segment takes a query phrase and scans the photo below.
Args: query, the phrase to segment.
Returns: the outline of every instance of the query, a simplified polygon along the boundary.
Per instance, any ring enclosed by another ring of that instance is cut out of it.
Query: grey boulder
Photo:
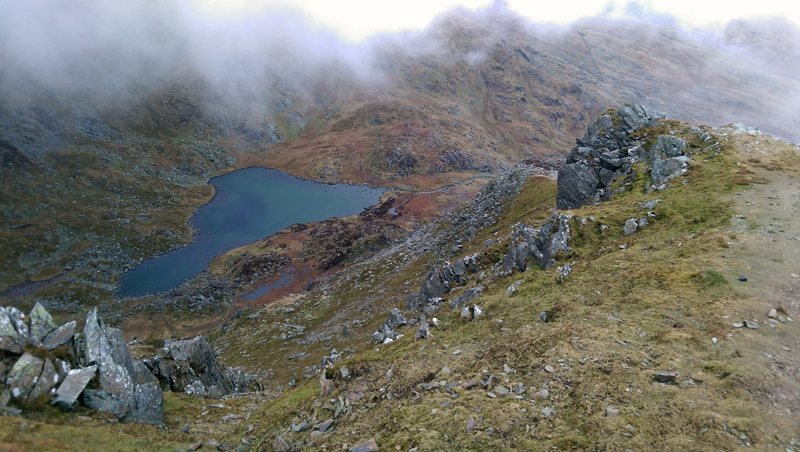
[[[628,219],[625,223],[623,229],[623,236],[628,236],[633,234],[637,231],[638,225],[637,220],[635,219]]]
[[[398,308],[391,309],[385,322],[386,326],[393,330],[400,326],[406,325],[408,322],[402,313]]]
[[[558,189],[556,204],[558,209],[574,209],[579,208],[588,203],[595,195],[597,191],[601,186],[600,180],[595,172],[588,164],[580,162],[562,166],[558,171],[557,181]]]
[[[76,325],[76,321],[71,321],[59,327],[47,335],[42,341],[42,347],[51,350],[70,341],[74,336]]]
[[[33,343],[37,345],[40,345],[43,339],[50,333],[59,327],[55,322],[52,317],[42,305],[37,302],[29,314],[30,320],[30,338]]]
[[[649,157],[652,159],[656,154],[660,155],[664,158],[676,157],[682,155],[687,146],[686,142],[680,138],[669,135],[661,135],[657,137],[656,141],[649,152]]]
[[[26,352],[19,359],[15,364],[9,373],[6,384],[10,390],[12,397],[25,401],[27,400],[35,385],[41,373],[44,361]]]
[[[162,425],[164,422],[164,403],[163,394],[157,382],[154,382],[138,385],[135,394],[136,404],[138,408],[136,413],[135,422],[152,425]]]
[[[89,408],[110,413],[120,419],[129,413],[129,407],[126,402],[116,397],[108,391],[102,390],[96,390],[84,389],[82,397],[82,403]]]
[[[88,367],[72,370],[68,372],[67,376],[56,391],[56,399],[51,403],[67,411],[73,409],[77,404],[78,398],[85,388],[95,375],[98,367],[94,365]]]
[[[50,390],[54,388],[59,379],[54,365],[51,360],[48,359],[44,361],[41,373],[38,378],[35,385],[28,398],[28,402],[32,402],[49,394]]]
[[[16,308],[11,307],[0,308],[0,350],[5,350],[13,353],[22,354],[24,347],[28,344],[29,338],[28,325],[23,321],[24,314]]]
[[[93,308],[89,313],[87,317],[83,332],[83,337],[85,344],[85,358],[86,364],[96,364],[100,365],[111,360],[111,347],[100,323],[97,316],[97,308]]]

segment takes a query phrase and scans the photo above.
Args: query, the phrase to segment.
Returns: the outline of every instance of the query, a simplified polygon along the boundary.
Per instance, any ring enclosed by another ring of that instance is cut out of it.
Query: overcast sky
[[[359,41],[378,33],[424,29],[437,15],[457,7],[472,9],[484,8],[493,4],[494,0],[324,0],[196,0],[207,15],[224,19],[255,14],[266,7],[298,9],[315,25],[329,29],[351,41]],[[646,0],[638,2],[640,11],[655,14],[667,14],[673,16],[686,26],[695,27],[715,27],[737,18],[752,18],[762,16],[782,16],[800,26],[800,2],[792,0]],[[627,2],[621,1],[614,2],[599,0],[507,0],[508,7],[535,23],[567,24],[581,18],[603,14],[618,16],[625,14]]]

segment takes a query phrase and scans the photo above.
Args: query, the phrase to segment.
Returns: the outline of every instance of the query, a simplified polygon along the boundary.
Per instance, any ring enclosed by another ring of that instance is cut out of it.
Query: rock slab
[[[85,368],[75,369],[68,372],[67,376],[56,391],[56,398],[52,403],[60,407],[66,411],[72,410],[77,404],[78,398],[81,394],[91,379],[95,376],[97,369],[96,364]]]

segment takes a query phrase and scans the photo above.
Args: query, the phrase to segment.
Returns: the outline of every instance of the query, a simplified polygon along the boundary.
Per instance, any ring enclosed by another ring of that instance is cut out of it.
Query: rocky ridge
[[[636,177],[635,168],[636,163],[645,165],[644,170],[652,176],[647,190],[661,190],[667,187],[667,183],[685,173],[689,157],[684,153],[688,145],[683,139],[669,135],[660,135],[649,149],[644,148],[646,140],[633,134],[642,127],[652,127],[657,125],[659,120],[666,117],[665,113],[654,112],[642,105],[627,106],[623,105],[617,110],[608,112],[587,127],[587,131],[567,157],[567,164],[558,169],[558,184],[557,209],[575,209],[587,204],[596,204],[610,199],[613,195],[630,189],[632,182]],[[709,134],[696,129],[702,143],[709,143],[711,139]]]
[[[559,430],[578,412],[615,434],[613,441],[588,437],[580,445],[628,445],[648,450],[664,439],[697,442],[700,449],[728,445],[782,444],[792,451],[797,443],[785,429],[774,441],[766,428],[717,410],[718,404],[746,404],[740,399],[728,401],[726,379],[734,367],[738,375],[749,376],[738,361],[747,333],[769,324],[777,336],[793,322],[773,306],[764,320],[729,323],[743,312],[714,301],[728,290],[723,275],[703,266],[718,250],[712,247],[699,264],[683,255],[685,249],[698,254],[713,244],[726,251],[737,239],[707,226],[700,237],[694,225],[703,222],[706,209],[687,204],[686,195],[694,192],[714,193],[730,181],[730,174],[751,175],[726,159],[718,161],[715,140],[723,140],[724,133],[706,128],[714,137],[697,128],[671,123],[649,127],[647,141],[635,136],[644,150],[650,175],[639,169],[624,200],[604,209],[588,208],[586,218],[555,212],[542,220],[505,224],[509,234],[488,240],[484,250],[474,254],[476,242],[457,249],[437,238],[458,235],[444,219],[423,243],[440,246],[428,251],[429,262],[451,253],[455,255],[427,273],[408,299],[407,312],[394,306],[370,338],[367,348],[379,347],[379,353],[360,351],[343,363],[331,361],[320,376],[321,393],[313,402],[323,410],[297,413],[292,425],[276,429],[264,441],[279,450],[312,448],[321,444],[338,446],[357,432],[359,440],[380,431],[385,447],[402,443],[401,450],[435,444],[454,451],[481,440],[514,448],[528,439],[559,445],[581,421]],[[651,190],[660,173],[652,162],[680,155],[693,165],[691,173],[682,168],[670,173],[688,180],[657,195]],[[686,325],[696,319],[729,332],[726,340],[711,336],[712,330]],[[670,410],[680,428],[658,431],[663,410]],[[499,295],[495,276],[504,285],[512,272],[528,272]],[[700,297],[704,302],[692,308],[691,301],[669,293],[674,287]],[[531,247],[542,253],[544,243],[555,248],[549,260],[535,259]],[[679,232],[675,238],[639,228],[645,226]],[[445,306],[466,298],[460,313],[446,312]],[[416,416],[390,428],[393,418],[409,413]],[[681,136],[685,149],[668,138],[670,129]],[[662,398],[680,398],[680,405],[653,403]],[[521,322],[513,318],[533,309],[535,313]],[[615,387],[610,391],[599,389],[597,379]],[[532,271],[533,262],[542,266],[556,271]],[[489,287],[479,306],[472,303],[484,290]],[[720,167],[721,181],[708,181]],[[682,300],[678,312],[668,302]],[[753,399],[761,389],[749,385]],[[593,316],[597,326],[582,323]],[[770,352],[769,359],[787,363]],[[733,185],[749,185],[751,178]],[[787,404],[797,406],[790,394]]]
[[[634,165],[642,164],[650,176],[646,191],[667,189],[669,181],[684,174],[688,167],[687,143],[683,139],[670,135],[660,135],[646,151],[646,136],[634,136],[635,132],[644,127],[654,128],[665,115],[641,105],[624,105],[615,111],[610,111],[588,126],[587,131],[570,153],[566,164],[558,170],[558,189],[555,208],[572,209],[609,200],[615,194],[631,189],[637,177]],[[569,241],[573,224],[582,229],[588,222],[598,222],[595,218],[579,218],[556,211],[537,230],[523,223],[517,224],[505,239],[509,244],[504,257],[495,263],[487,263],[480,252],[445,262],[427,273],[419,290],[408,295],[406,302],[406,311],[423,313],[419,317],[400,324],[391,320],[400,313],[391,312],[388,319],[371,337],[376,343],[387,342],[403,336],[393,329],[404,324],[421,325],[416,338],[430,338],[428,319],[442,308],[445,296],[454,288],[466,285],[474,273],[480,281],[488,276],[484,269],[490,270],[494,279],[530,269],[530,260],[545,270],[555,266],[557,253],[570,253]],[[513,179],[514,171],[490,184],[462,209],[473,214],[467,219],[445,217],[442,221],[451,220],[451,227],[437,228],[439,243],[433,249],[447,249],[443,242],[450,240],[458,245],[449,248],[453,255],[461,249],[461,243],[470,241],[479,230],[492,225],[494,217],[484,213],[484,221],[475,221],[482,215],[480,198],[495,195],[498,186],[512,200],[519,191],[506,187],[505,179]],[[639,228],[649,225],[655,215],[652,211],[658,200],[647,202],[642,207],[649,211],[647,217],[628,219],[623,226],[623,236],[633,235]],[[464,304],[478,298],[484,286],[466,288],[463,294],[449,301],[451,309],[461,311]],[[713,159],[717,143],[710,144],[712,136],[698,128],[692,128],[699,140],[707,146],[700,152],[710,151]],[[560,281],[571,272],[573,261],[557,268]],[[481,309],[477,305],[463,314],[464,318],[472,319],[475,308]],[[483,249],[495,244],[494,240],[488,240]],[[607,225],[599,224],[601,232],[607,229]],[[466,222],[466,231],[458,225]],[[443,231],[461,230],[461,234]],[[620,186],[612,191],[613,184]]]

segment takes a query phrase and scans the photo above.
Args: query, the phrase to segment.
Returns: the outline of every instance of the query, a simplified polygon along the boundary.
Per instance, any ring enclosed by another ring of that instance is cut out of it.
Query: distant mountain
[[[301,48],[250,57],[277,61],[261,78],[251,77],[245,90],[241,78],[232,78],[228,87],[224,75],[209,82],[209,69],[187,63],[160,82],[129,89],[125,100],[110,100],[97,92],[67,99],[38,91],[22,101],[3,102],[2,137],[26,153],[43,147],[67,147],[77,139],[103,140],[104,131],[134,132],[146,137],[198,136],[211,140],[250,164],[256,162],[317,180],[383,183],[408,176],[471,170],[490,171],[530,156],[558,164],[592,117],[621,103],[642,103],[680,120],[716,125],[742,121],[789,140],[800,141],[794,108],[800,83],[797,73],[800,32],[789,23],[736,21],[729,24],[720,37],[634,20],[589,19],[562,29],[532,25],[503,8],[491,8],[477,13],[457,11],[441,16],[429,29],[419,35],[379,37],[363,49],[362,63],[316,55],[304,62]],[[30,135],[19,135],[20,123],[29,129]]]
[[[454,11],[440,17],[429,29],[417,34],[380,36],[361,46],[341,46],[325,35],[287,21],[278,28],[287,34],[264,38],[256,21],[244,31],[234,30],[215,41],[204,37],[200,45],[159,21],[149,25],[162,33],[143,40],[97,42],[75,50],[69,41],[51,63],[16,68],[6,63],[0,71],[0,159],[4,176],[0,185],[0,218],[3,246],[0,255],[0,291],[26,281],[48,280],[71,267],[76,286],[53,295],[50,307],[74,307],[77,300],[101,300],[113,296],[119,273],[142,260],[188,242],[192,234],[187,222],[194,208],[210,198],[209,176],[248,166],[266,166],[317,181],[425,188],[442,186],[477,173],[492,173],[524,159],[551,170],[559,166],[593,118],[624,103],[643,104],[672,118],[696,124],[719,125],[741,121],[788,140],[798,141],[798,29],[785,21],[733,22],[720,34],[707,34],[639,20],[596,18],[560,28],[533,25],[500,6],[478,12]],[[22,51],[0,53],[1,61],[10,62]],[[32,47],[36,42],[15,41]]]

